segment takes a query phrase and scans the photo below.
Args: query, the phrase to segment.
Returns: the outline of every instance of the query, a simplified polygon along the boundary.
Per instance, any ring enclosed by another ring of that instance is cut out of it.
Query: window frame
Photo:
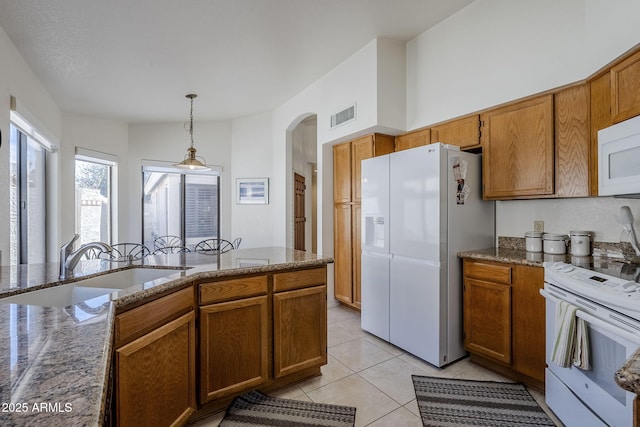
[[[141,212],[141,241],[145,243],[145,173],[155,172],[173,174],[179,175],[180,197],[180,237],[186,246],[186,231],[186,198],[187,176],[210,176],[216,178],[216,193],[215,197],[216,201],[217,219],[215,226],[219,238],[221,219],[220,199],[221,189],[221,166],[210,166],[211,170],[206,171],[188,170],[181,169],[174,167],[172,163],[162,161],[144,160],[143,158],[141,170]]]
[[[76,179],[75,173],[76,169],[76,161],[80,160],[85,162],[108,166],[110,169],[108,196],[109,202],[109,211],[108,238],[106,242],[110,244],[115,241],[115,238],[118,234],[118,176],[118,156],[98,151],[88,149],[81,147],[76,147],[75,151],[74,162],[74,212],[77,207],[77,202],[76,198],[77,194]],[[76,233],[80,234],[79,225],[74,217],[74,229]]]
[[[38,263],[48,261],[48,207],[51,190],[47,181],[47,177],[50,159],[50,154],[56,151],[57,147],[46,138],[28,121],[11,107],[9,125],[10,130],[9,137],[10,152],[15,150],[16,172],[17,179],[15,189],[16,204],[15,233],[11,233],[10,240],[16,239],[16,253],[12,251],[10,242],[9,264],[33,264],[34,260],[29,258],[30,247],[29,236],[29,203],[28,198],[29,194],[28,185],[29,180],[28,159],[29,146],[36,146],[41,150],[42,160],[40,175],[44,178],[39,190],[42,194],[42,199],[39,200],[43,208],[38,220],[44,229],[41,237],[42,243],[41,251],[42,259]],[[15,147],[13,147],[14,131],[16,136]],[[14,190],[10,188],[10,200]],[[11,152],[9,162],[14,158]],[[10,222],[13,220],[10,213]]]

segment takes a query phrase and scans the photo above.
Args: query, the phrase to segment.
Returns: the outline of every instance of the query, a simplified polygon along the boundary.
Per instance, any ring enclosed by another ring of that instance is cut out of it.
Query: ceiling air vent
[[[333,128],[348,122],[355,120],[356,105],[355,104],[331,116],[330,127]]]

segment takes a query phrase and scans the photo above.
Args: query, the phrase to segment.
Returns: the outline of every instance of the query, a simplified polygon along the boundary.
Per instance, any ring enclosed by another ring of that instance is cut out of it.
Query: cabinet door
[[[278,378],[310,367],[323,365],[327,363],[327,316],[326,285],[276,293],[273,297],[274,337],[274,377]]]
[[[352,297],[352,302],[357,308],[361,308],[361,249],[362,245],[361,240],[361,205],[352,205],[352,268],[353,272],[352,277],[353,284]]]
[[[369,135],[355,140],[351,142],[352,146],[351,151],[351,181],[352,185],[351,196],[351,201],[355,203],[360,203],[361,199],[361,162],[362,160],[374,157],[374,146],[373,135]]]
[[[464,345],[467,350],[509,364],[511,363],[511,286],[472,279],[464,279],[464,286]]]
[[[352,267],[353,263],[352,240],[352,205],[335,205],[334,211],[334,297],[340,301],[350,304],[353,300],[352,286],[353,282],[353,276]]]
[[[431,141],[431,129],[424,129],[418,131],[400,135],[395,138],[395,151],[399,151],[413,148],[429,144]]]
[[[351,142],[346,142],[333,146],[334,189],[334,203],[347,203],[351,201]]]
[[[260,385],[269,379],[269,325],[267,296],[255,297],[200,307],[200,397],[201,403],[248,389]]]
[[[479,115],[472,116],[452,121],[431,128],[431,143],[440,142],[447,144],[456,145],[462,148],[476,147],[480,145],[480,120]]]
[[[116,350],[115,355],[116,372],[117,426],[164,426],[184,424],[196,408],[195,387],[195,315],[192,311]]]
[[[587,84],[571,87],[559,92],[554,96],[555,134],[555,159],[556,163],[555,178],[555,196],[560,197],[589,197],[589,161],[590,151],[589,128],[589,92]]]
[[[590,83],[590,103],[591,143],[590,176],[591,177],[590,188],[591,195],[598,195],[598,131],[612,125],[611,116],[611,96],[610,75],[608,72]]]
[[[640,51],[620,63],[611,68],[611,114],[613,123],[617,123],[640,114]]]
[[[553,95],[548,95],[493,110],[483,114],[483,196],[487,199],[506,199],[554,194],[554,150]]]
[[[544,285],[544,269],[539,267],[522,266],[517,265],[512,267],[514,277],[512,306],[513,312],[513,366],[517,371],[543,382],[545,374],[545,300],[538,292]]]

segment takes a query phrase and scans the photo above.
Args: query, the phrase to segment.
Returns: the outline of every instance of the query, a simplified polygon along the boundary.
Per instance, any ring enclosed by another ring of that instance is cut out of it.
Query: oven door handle
[[[576,317],[580,318],[591,324],[592,324],[601,328],[636,345],[640,346],[640,337],[626,330],[621,327],[616,327],[606,322],[591,315],[580,310],[576,310]]]
[[[579,309],[576,312],[576,317],[583,319],[587,322],[603,329],[636,345],[640,346],[640,336],[637,335],[621,327],[616,327]],[[562,302],[559,298],[550,292],[540,288],[539,293],[544,297],[555,303]]]

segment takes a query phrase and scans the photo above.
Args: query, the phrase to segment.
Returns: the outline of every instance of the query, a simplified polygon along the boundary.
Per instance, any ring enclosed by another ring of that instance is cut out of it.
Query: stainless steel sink
[[[140,285],[181,272],[186,270],[174,269],[134,268],[93,277],[67,284],[28,292],[5,298],[0,299],[0,303],[32,305],[51,307],[64,307],[103,296],[135,285]]]

